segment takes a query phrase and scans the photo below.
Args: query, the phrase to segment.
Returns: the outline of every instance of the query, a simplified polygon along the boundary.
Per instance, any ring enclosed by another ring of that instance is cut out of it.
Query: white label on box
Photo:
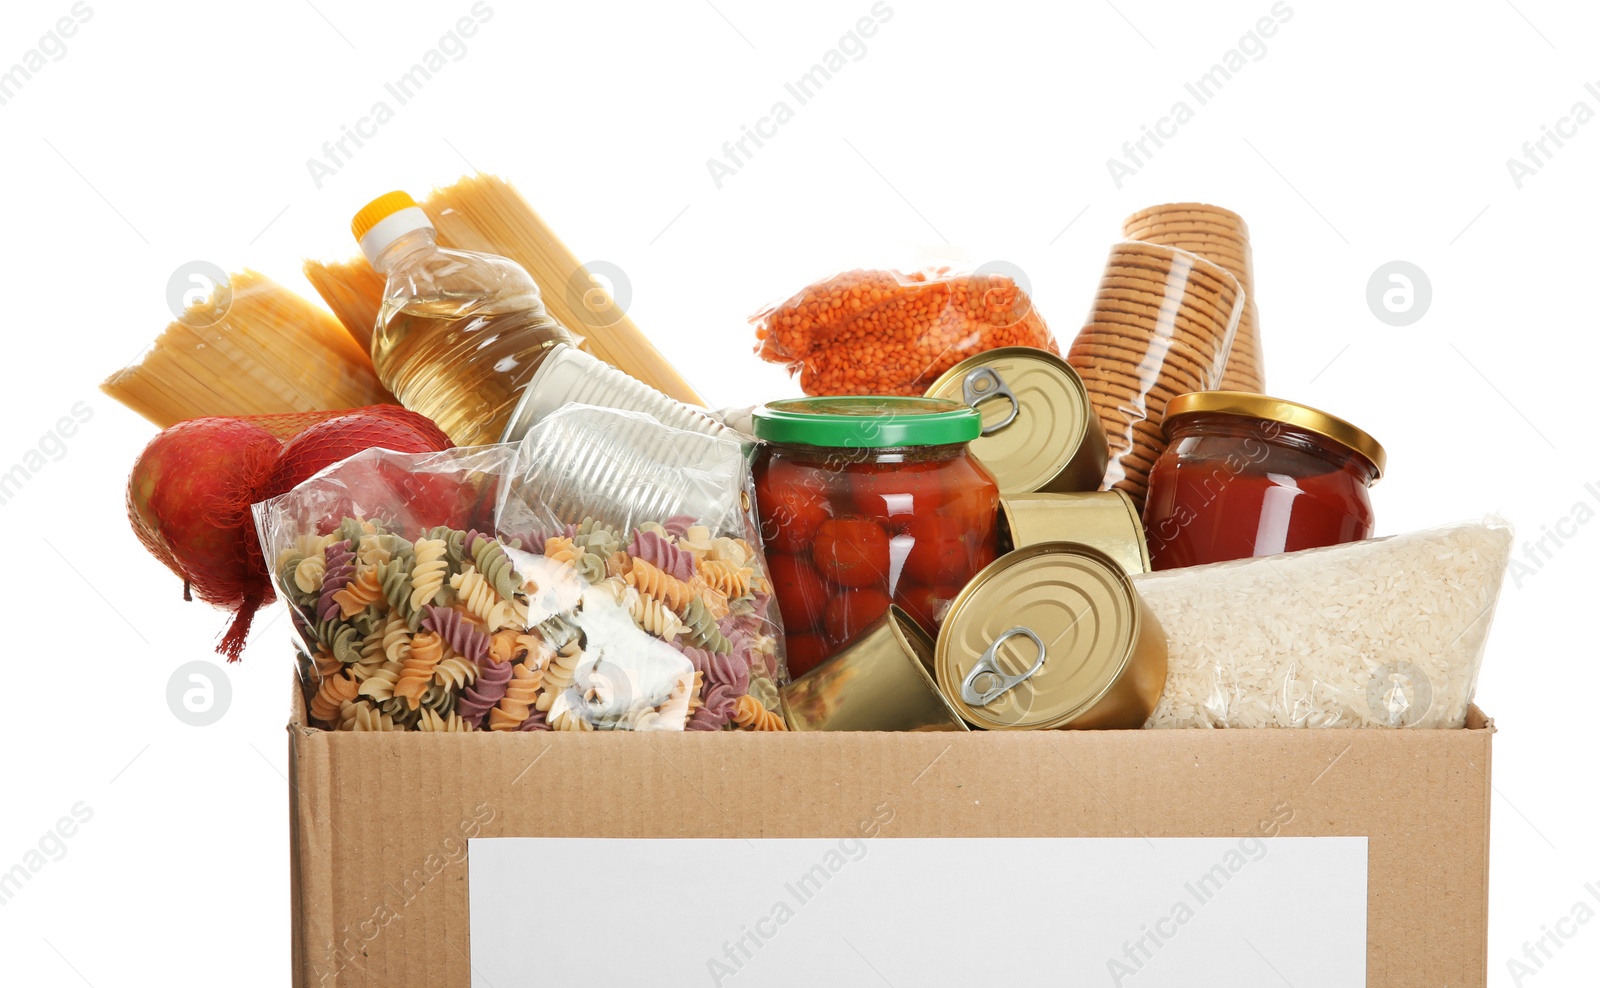
[[[1159,988],[1204,985],[1350,988],[1366,984],[1367,842],[1366,837],[1190,838],[849,838],[841,839],[641,839],[491,838],[469,842],[470,930],[474,988],[626,984],[691,988],[971,988],[990,985]]]

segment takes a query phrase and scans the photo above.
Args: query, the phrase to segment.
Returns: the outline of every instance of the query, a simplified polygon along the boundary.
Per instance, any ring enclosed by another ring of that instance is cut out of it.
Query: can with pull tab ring
[[[1138,594],[1124,568],[1101,551],[1076,543],[1046,542],[1009,553],[983,569],[953,602],[936,644],[935,673],[940,689],[964,719],[976,727],[994,730],[1049,729],[1135,729],[1141,727],[1155,707],[1166,680],[1168,644],[1159,623]]]
[[[932,383],[926,395],[966,403],[982,413],[982,435],[971,443],[971,451],[996,478],[1003,496],[1039,492],[1077,492],[1098,490],[1106,473],[1109,445],[1098,417],[1093,412],[1082,380],[1068,362],[1046,350],[1028,347],[1005,347],[982,352],[957,363]]]

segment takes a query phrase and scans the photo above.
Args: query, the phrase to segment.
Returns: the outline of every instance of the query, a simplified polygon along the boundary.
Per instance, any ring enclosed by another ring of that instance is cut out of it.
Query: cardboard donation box
[[[510,988],[537,985],[875,986],[1292,984],[1296,986],[1485,985],[1492,722],[1474,708],[1464,730],[1217,730],[948,733],[332,733],[308,727],[302,708],[290,725],[294,984]]]

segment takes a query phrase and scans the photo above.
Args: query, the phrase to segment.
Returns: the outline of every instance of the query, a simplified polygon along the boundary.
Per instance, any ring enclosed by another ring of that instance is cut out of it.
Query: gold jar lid
[[[1336,442],[1369,461],[1375,469],[1377,476],[1381,476],[1386,466],[1386,451],[1372,436],[1344,419],[1299,403],[1248,392],[1216,390],[1186,393],[1175,397],[1167,403],[1163,424],[1163,434],[1170,438],[1170,428],[1179,418],[1199,414],[1229,414],[1282,423]]]
[[[1165,641],[1122,567],[1100,551],[1077,543],[1045,542],[1009,553],[981,571],[952,603],[936,644],[935,667],[939,687],[968,722],[985,729],[1044,729],[1074,726],[1077,720],[1097,726],[1139,727],[1159,696],[1166,669]]]

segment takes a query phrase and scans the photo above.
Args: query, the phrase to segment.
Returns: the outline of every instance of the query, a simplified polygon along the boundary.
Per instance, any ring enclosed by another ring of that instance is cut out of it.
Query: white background
[[[1199,199],[1233,207],[1250,221],[1271,391],[1350,417],[1388,445],[1392,469],[1374,493],[1384,533],[1501,512],[1519,526],[1519,548],[1559,526],[1574,537],[1502,599],[1478,696],[1503,730],[1496,743],[1490,966],[1492,983],[1511,985],[1506,962],[1566,914],[1600,872],[1594,834],[1595,561],[1600,525],[1573,526],[1574,504],[1600,496],[1591,389],[1600,346],[1590,302],[1600,124],[1587,124],[1518,190],[1505,163],[1588,95],[1600,18],[1592,5],[1536,0],[1396,4],[1291,2],[1293,19],[1147,166],[1117,189],[1105,166],[1270,10],[1271,1],[930,4],[892,0],[893,19],[719,191],[705,167],[871,8],[868,0],[525,4],[491,0],[493,18],[382,132],[318,190],[305,166],[471,8],[471,2],[91,3],[93,17],[0,111],[8,314],[0,471],[21,460],[77,401],[94,416],[0,511],[10,544],[9,751],[0,819],[0,870],[16,862],[80,800],[94,816],[0,913],[8,982],[107,986],[140,981],[284,984],[289,948],[284,723],[290,662],[284,622],[262,625],[243,663],[229,669],[233,704],[214,727],[187,727],[168,711],[166,682],[180,664],[207,658],[223,616],[180,600],[177,582],[139,549],[123,517],[124,475],[153,430],[95,388],[165,325],[167,277],[191,259],[256,268],[300,289],[299,258],[347,252],[349,215],[377,192],[449,182],[473,166],[511,178],[585,259],[613,261],[629,274],[632,316],[715,402],[733,405],[796,392],[781,372],[752,358],[748,313],[836,268],[911,265],[936,255],[1020,265],[1058,335],[1075,331],[1122,216],[1153,202]],[[1381,324],[1364,300],[1369,274],[1394,258],[1419,264],[1432,280],[1432,308],[1408,328]],[[0,68],[19,58],[71,8],[70,0],[8,0],[0,14]],[[1600,924],[1584,926],[1527,985],[1579,984],[1600,965]]]

